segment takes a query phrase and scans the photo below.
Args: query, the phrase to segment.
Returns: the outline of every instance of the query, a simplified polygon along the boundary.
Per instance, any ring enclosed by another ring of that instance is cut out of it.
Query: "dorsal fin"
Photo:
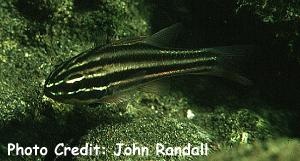
[[[176,46],[175,46],[178,39],[178,37],[183,28],[183,26],[181,23],[177,23],[175,24],[163,29],[149,37],[144,40],[144,43],[154,46],[164,48],[176,48]]]

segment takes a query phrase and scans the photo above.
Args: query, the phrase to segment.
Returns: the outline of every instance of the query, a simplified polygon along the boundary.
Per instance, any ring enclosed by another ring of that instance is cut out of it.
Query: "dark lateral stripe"
[[[200,67],[196,67],[183,69],[172,70],[168,70],[163,72],[157,73],[148,74],[148,75],[142,77],[140,76],[135,77],[131,77],[127,79],[118,81],[116,82],[112,82],[109,84],[111,88],[118,89],[118,91],[122,90],[123,89],[128,89],[128,87],[135,87],[144,83],[146,83],[156,79],[161,78],[165,76],[169,76],[181,74],[185,72],[205,72],[209,71],[213,67],[209,66],[204,66]],[[77,102],[89,100],[93,100],[100,99],[102,96],[112,94],[111,91],[108,91],[110,93],[106,93],[107,91],[91,90],[93,91],[81,91],[77,93],[67,94],[60,95],[60,98],[67,99],[73,99],[78,100]]]
[[[181,68],[184,67],[196,67],[200,65],[210,65],[214,63],[215,61],[214,57],[209,57],[211,58],[190,59],[185,59],[180,61],[175,59],[160,61],[161,60],[156,61],[142,62],[130,62],[131,64],[128,63],[120,64],[119,68],[118,67],[114,66],[115,70],[109,71],[110,73],[107,72],[107,74],[103,76],[101,76],[101,79],[105,80],[107,78],[105,77],[113,78],[116,76],[112,74],[115,73],[121,73],[126,76],[129,75],[129,76],[135,74],[139,72],[159,72],[164,70]],[[123,71],[123,69],[119,69],[122,68],[128,68]]]
[[[168,76],[176,76],[176,75],[199,72],[199,73],[204,72],[208,72],[212,70],[213,68],[213,66],[202,66],[200,67],[193,67],[177,69],[161,71],[161,72],[150,73],[144,76],[140,76],[132,77],[122,80],[117,81],[112,83],[110,83],[111,87],[111,88],[122,89],[122,88],[126,89],[131,86],[137,86],[144,83]]]
[[[173,59],[192,58],[196,58],[200,56],[213,56],[211,54],[209,55],[203,55],[206,53],[205,52],[201,50],[197,51],[179,50],[161,50],[157,48],[151,47],[147,46],[149,47],[138,47],[140,48],[134,47],[127,47],[127,49],[122,48],[118,50],[119,49],[113,49],[106,52],[105,54],[99,55],[94,56],[85,60],[81,62],[75,62],[77,63],[72,65],[75,66],[81,63],[86,63],[95,62],[95,64],[101,64],[104,62],[108,62],[112,59],[113,60],[115,60],[115,62],[130,60],[141,61],[161,59],[168,58]],[[198,54],[201,52],[201,55]]]
[[[77,73],[88,72],[89,70],[98,69],[96,68],[100,69],[106,65],[112,65],[115,63],[122,64],[120,63],[125,63],[134,62],[138,64],[139,63],[148,63],[144,61],[148,61],[151,62],[156,61],[180,61],[186,59],[191,59],[188,57],[182,58],[182,57],[168,58],[166,57],[168,56],[153,57],[149,57],[151,56],[146,57],[142,55],[143,56],[133,57],[120,57],[116,59],[113,59],[103,60],[100,62],[92,62],[84,66],[79,67],[71,69],[70,69],[61,75],[59,75],[57,80],[60,80],[65,78],[70,75],[73,75]],[[205,59],[205,57],[202,58]],[[209,58],[211,57],[206,57]],[[147,59],[148,57],[148,60]]]
[[[68,99],[78,99],[78,102],[84,100],[95,99],[99,99],[107,94],[107,93],[104,92],[106,91],[98,91],[96,90],[94,91],[80,92],[72,94],[65,94],[67,93],[60,95],[54,96],[57,100],[61,100],[62,101]]]
[[[78,55],[76,55],[76,56],[69,59],[64,62],[60,63],[59,65],[55,66],[55,70],[52,72],[50,74],[47,79],[47,81],[53,81],[57,82],[58,78],[57,80],[57,77],[61,71],[67,70],[71,63],[73,62],[83,55],[84,55],[89,51],[86,51]]]
[[[210,66],[214,64],[214,61],[206,61],[204,62],[196,62],[181,64],[161,65],[149,67],[140,68],[122,71],[116,71],[112,73],[111,73],[104,76],[95,77],[97,78],[84,79],[80,81],[68,84],[63,83],[55,86],[51,87],[51,91],[57,92],[60,91],[67,91],[65,92],[75,91],[84,88],[88,88],[105,86],[112,82],[121,81],[119,80],[127,79],[136,75],[144,75],[157,73],[166,71],[175,70],[194,67],[203,66]]]
[[[103,58],[97,61],[92,61],[94,60],[87,61],[87,64],[76,67],[74,67],[66,71],[59,75],[58,75],[56,80],[60,80],[65,78],[72,73],[81,72],[87,69],[93,68],[98,66],[100,67],[108,64],[119,63],[123,63],[133,61],[137,62],[152,61],[165,61],[173,59],[176,60],[180,60],[196,58],[203,57],[210,57],[213,55],[212,54],[205,52],[200,53],[199,51],[182,51],[178,50],[178,51],[174,50],[166,51],[165,50],[163,54],[159,54],[160,51],[156,49],[155,50],[150,49],[148,50],[136,50],[120,51],[118,52],[122,54],[120,55],[116,55],[116,53],[111,53],[111,55]],[[184,52],[186,53],[181,53]],[[194,53],[197,52],[199,53]]]
[[[113,51],[122,50],[128,48],[128,47],[122,45],[118,46],[111,46],[103,45],[105,46],[98,47],[87,51],[81,54],[77,58],[73,60],[73,63],[80,63],[89,59],[94,59],[92,58],[100,57],[106,55],[106,53],[111,53]]]
[[[113,53],[116,56],[122,55],[124,53],[121,53],[115,51],[133,50],[144,49],[142,48],[146,46],[142,44],[133,44],[135,45],[128,46],[128,45],[110,46],[106,46],[90,50],[87,52],[83,54],[79,54],[82,56],[80,56],[75,60],[72,63],[76,64],[81,63],[87,61],[91,61],[98,58],[105,58],[106,56],[110,57]]]
[[[158,64],[157,66],[147,67],[141,68],[143,67],[138,67],[137,69],[133,69],[122,71],[115,70],[115,71],[111,73],[104,76],[100,76],[95,78],[84,79],[80,81],[74,83],[66,84],[60,84],[56,86],[53,86],[51,90],[57,90],[62,89],[60,90],[70,91],[75,90],[86,87],[91,87],[95,86],[95,84],[99,86],[103,85],[103,86],[113,81],[121,79],[125,79],[125,78],[134,76],[138,73],[143,74],[143,72],[152,73],[158,72],[171,69],[175,69],[187,67],[193,67],[201,65],[208,65],[213,64],[213,61],[208,61],[204,62],[195,62],[182,64],[178,64],[164,65]],[[85,84],[84,85],[84,86],[81,85]]]

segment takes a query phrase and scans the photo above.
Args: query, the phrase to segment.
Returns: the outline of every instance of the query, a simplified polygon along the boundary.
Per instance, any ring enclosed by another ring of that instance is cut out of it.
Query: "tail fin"
[[[247,56],[252,53],[254,52],[255,46],[253,45],[234,45],[232,46],[226,46],[210,48],[209,49],[214,52],[217,53],[223,54],[226,57],[230,57],[243,56]]]
[[[250,60],[251,55],[255,52],[255,46],[251,45],[236,45],[232,46],[227,46],[211,48],[209,50],[215,53],[220,54],[218,66],[211,74],[217,76],[226,78],[234,81],[244,85],[250,85],[253,83],[250,80],[238,73],[244,73],[246,68],[248,67],[247,63],[248,64]]]
[[[228,68],[232,70],[239,69],[240,69],[247,66],[244,66],[249,62],[249,58],[252,56],[255,51],[255,46],[251,45],[235,45],[231,46],[227,46],[219,47],[209,48],[209,50],[220,55],[219,60],[219,65],[222,67]]]

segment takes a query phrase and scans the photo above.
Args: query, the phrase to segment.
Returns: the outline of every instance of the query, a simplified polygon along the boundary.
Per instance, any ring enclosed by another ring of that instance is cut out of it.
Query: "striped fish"
[[[230,58],[237,55],[241,55],[249,50],[249,46],[234,46],[211,48],[206,48],[194,50],[188,49],[169,48],[176,38],[176,33],[181,26],[177,24],[160,31],[149,38],[141,38],[114,43],[93,49],[80,54],[62,63],[52,72],[45,82],[44,91],[45,95],[55,100],[66,103],[75,104],[108,103],[115,103],[121,102],[131,97],[132,91],[139,89],[148,89],[162,78],[180,75],[189,74],[209,75],[223,77],[236,81],[242,84],[250,84],[249,80],[240,75],[223,69],[223,61],[230,60]],[[155,89],[161,89],[165,86],[159,86]]]

